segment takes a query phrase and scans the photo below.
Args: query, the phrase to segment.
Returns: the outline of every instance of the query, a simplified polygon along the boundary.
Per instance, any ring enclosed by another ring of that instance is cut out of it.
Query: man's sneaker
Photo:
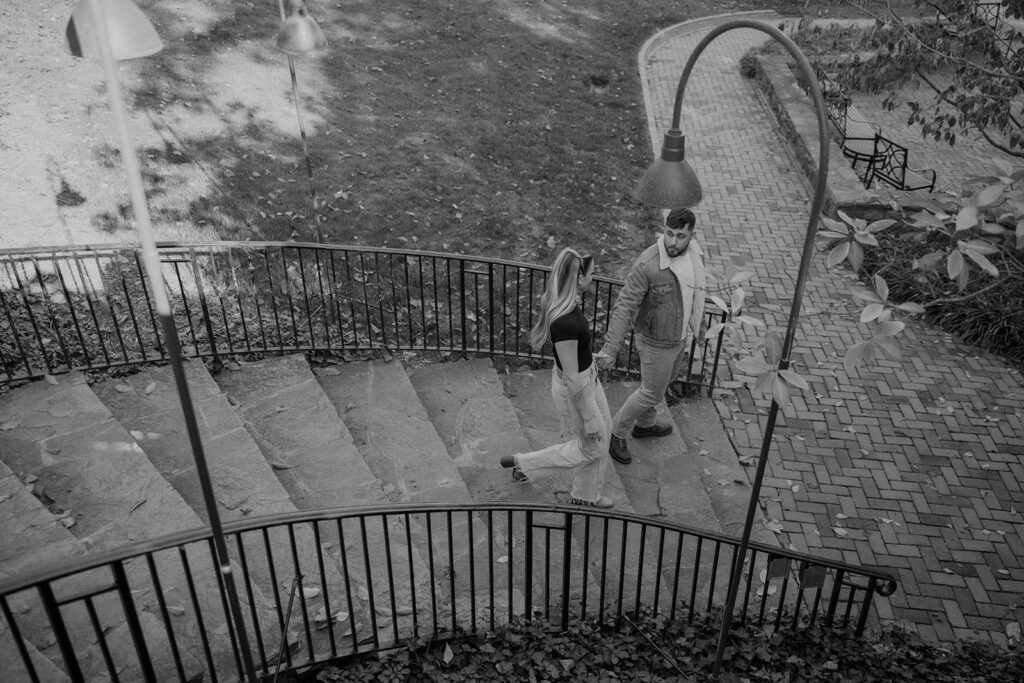
[[[666,436],[672,433],[673,429],[671,424],[662,425],[656,424],[649,427],[642,427],[636,424],[632,431],[633,438],[656,437],[661,437]]]
[[[629,464],[631,461],[631,456],[629,453],[627,444],[625,439],[612,434],[610,438],[609,453],[613,459],[622,464]]]

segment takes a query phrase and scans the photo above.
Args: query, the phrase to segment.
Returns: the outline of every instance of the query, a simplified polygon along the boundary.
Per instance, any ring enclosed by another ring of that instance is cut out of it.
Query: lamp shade
[[[289,12],[276,37],[276,47],[286,54],[300,56],[315,53],[328,47],[323,31],[309,15],[304,0],[289,0]]]
[[[101,61],[99,25],[99,17],[103,18],[109,43],[114,60],[121,61],[144,57],[157,53],[162,49],[163,43],[145,14],[130,0],[82,0],[74,9],[66,29],[66,43],[71,55],[97,62]]]
[[[666,133],[660,158],[652,163],[641,178],[634,193],[637,199],[646,204],[664,209],[687,208],[697,205],[702,199],[702,188],[694,171],[685,160],[685,137],[678,129],[671,129]]]

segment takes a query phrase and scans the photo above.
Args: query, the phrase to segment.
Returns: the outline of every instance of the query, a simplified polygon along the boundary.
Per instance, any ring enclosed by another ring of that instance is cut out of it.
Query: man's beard
[[[689,244],[686,248],[670,247],[666,246],[666,252],[670,258],[675,258],[685,254],[688,249]]]

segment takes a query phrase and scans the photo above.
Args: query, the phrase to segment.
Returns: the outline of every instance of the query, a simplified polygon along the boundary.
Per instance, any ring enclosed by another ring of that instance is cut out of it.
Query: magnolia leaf
[[[934,215],[926,211],[922,211],[913,215],[910,225],[922,228],[939,228],[943,227],[943,222]]]
[[[913,268],[927,272],[933,270],[946,254],[944,251],[935,251],[913,261]]]
[[[144,391],[145,394],[148,395],[152,394],[156,387],[155,381],[150,381],[145,388]]]
[[[971,205],[981,208],[986,208],[997,203],[1004,191],[1004,187],[1002,183],[998,183],[986,187],[971,197],[969,201]]]
[[[802,390],[809,390],[810,387],[807,381],[798,373],[791,369],[779,370],[779,375],[784,379],[792,386]]]
[[[44,374],[44,379],[46,383],[57,386],[58,382],[57,378],[50,374]]]
[[[886,307],[876,319],[876,323],[886,322],[892,319],[892,311]]]
[[[778,364],[781,357],[783,345],[783,339],[778,333],[772,332],[768,332],[765,337],[764,347],[765,351],[765,356],[768,362],[774,365]]]
[[[753,389],[755,391],[764,394],[770,394],[773,390],[774,383],[776,379],[777,375],[773,369],[761,374]]]
[[[854,238],[858,243],[870,246],[878,246],[877,238],[869,232],[856,232]]]
[[[962,250],[966,250],[975,251],[982,254],[987,255],[995,254],[999,251],[996,247],[986,240],[978,239],[973,239],[962,245]]]
[[[821,215],[820,218],[821,223],[831,230],[841,233],[844,237],[846,236],[847,226],[843,222],[834,220],[825,215]]]
[[[1016,249],[1024,249],[1024,219],[1020,219],[1017,224],[1015,229],[1016,243]]]
[[[867,230],[872,233],[884,230],[896,224],[896,219],[880,219],[882,220],[874,221],[867,226]]]
[[[848,532],[847,530],[841,527],[833,527],[832,529],[837,536],[843,537],[847,536]]]
[[[745,298],[745,293],[742,287],[736,287],[732,293],[731,302],[732,311],[734,315],[739,314],[742,309]]]
[[[728,314],[730,311],[729,306],[722,298],[715,295],[710,295],[709,297],[715,305]]]
[[[883,304],[877,303],[872,303],[864,308],[860,316],[860,322],[869,322],[879,317],[885,310]]]
[[[921,314],[925,312],[925,308],[920,304],[913,302],[905,302],[896,306],[897,309],[911,314]]]
[[[756,327],[766,327],[763,321],[757,318],[750,316],[742,315],[738,315],[733,318],[733,322],[740,325],[750,325]]]
[[[851,226],[856,224],[856,220],[852,218],[848,215],[842,211],[837,211],[837,214],[842,221],[846,224]]]
[[[850,252],[847,259],[851,267],[855,272],[859,272],[860,269],[863,262],[864,254],[863,247],[855,241],[853,241],[849,243],[850,245]]]
[[[789,385],[780,377],[776,376],[773,383],[772,390],[773,398],[778,405],[783,408],[790,404],[791,392]]]
[[[956,219],[956,231],[958,232],[972,228],[978,223],[978,213],[976,207],[969,205],[962,208],[958,213]]]
[[[947,270],[948,276],[951,280],[955,280],[960,274],[964,266],[964,262],[962,254],[958,251],[954,251],[949,254],[947,261]]]
[[[782,523],[778,520],[774,519],[763,519],[763,526],[770,531],[777,533],[783,533],[783,527]]]
[[[446,643],[442,658],[445,664],[450,664],[454,658],[454,654],[450,646],[451,645]]]
[[[824,238],[832,240],[845,240],[849,238],[849,235],[845,233],[842,233],[831,230],[824,230],[818,232],[816,236],[820,238]]]
[[[716,339],[721,332],[728,326],[724,323],[719,323],[710,327],[707,331],[705,335],[705,340],[712,340]]]
[[[746,356],[734,362],[735,368],[743,374],[754,376],[758,376],[774,368],[762,358],[758,356]]]
[[[994,235],[1002,235],[1007,231],[1004,227],[996,223],[984,222],[981,226],[981,231],[987,234]]]
[[[889,289],[886,280],[881,276],[876,274],[873,278],[873,286],[875,291],[883,302],[887,300],[889,295]]]
[[[896,341],[890,336],[877,338],[873,340],[877,348],[887,360],[894,361],[899,361],[902,357],[902,352]]]
[[[875,347],[872,341],[863,341],[855,344],[848,348],[843,358],[844,368],[848,374],[852,374],[855,367],[858,363],[868,363],[875,359]]]
[[[968,262],[964,261],[961,269],[957,277],[957,283],[958,291],[963,291],[969,283],[970,275],[970,268]]]
[[[844,241],[831,248],[828,254],[826,263],[827,267],[832,268],[837,266],[847,259],[850,249],[850,241]]]
[[[856,286],[850,290],[851,295],[856,299],[863,301],[877,303],[882,303],[882,301],[874,291],[862,286]]]
[[[999,269],[981,253],[973,249],[969,248],[966,251],[967,256],[973,260],[977,264],[987,273],[994,277],[999,277]]]
[[[898,321],[888,321],[878,325],[874,337],[893,336],[900,333],[905,327],[905,323]]]
[[[1001,158],[996,158],[994,157],[989,160],[1000,174],[1004,176],[1010,176],[1013,172],[1013,168],[1009,161]]]

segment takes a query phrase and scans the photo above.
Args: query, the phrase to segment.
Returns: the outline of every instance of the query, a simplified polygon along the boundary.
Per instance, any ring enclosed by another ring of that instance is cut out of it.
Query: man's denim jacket
[[[660,268],[660,254],[657,242],[643,251],[634,262],[617,297],[601,351],[613,357],[617,354],[631,326],[639,337],[652,346],[669,347],[678,344],[683,337],[685,311],[680,282],[670,268]],[[688,336],[698,334],[704,314],[706,275],[702,250],[694,238],[689,247],[698,258],[694,260],[694,287],[687,292],[691,297]]]

